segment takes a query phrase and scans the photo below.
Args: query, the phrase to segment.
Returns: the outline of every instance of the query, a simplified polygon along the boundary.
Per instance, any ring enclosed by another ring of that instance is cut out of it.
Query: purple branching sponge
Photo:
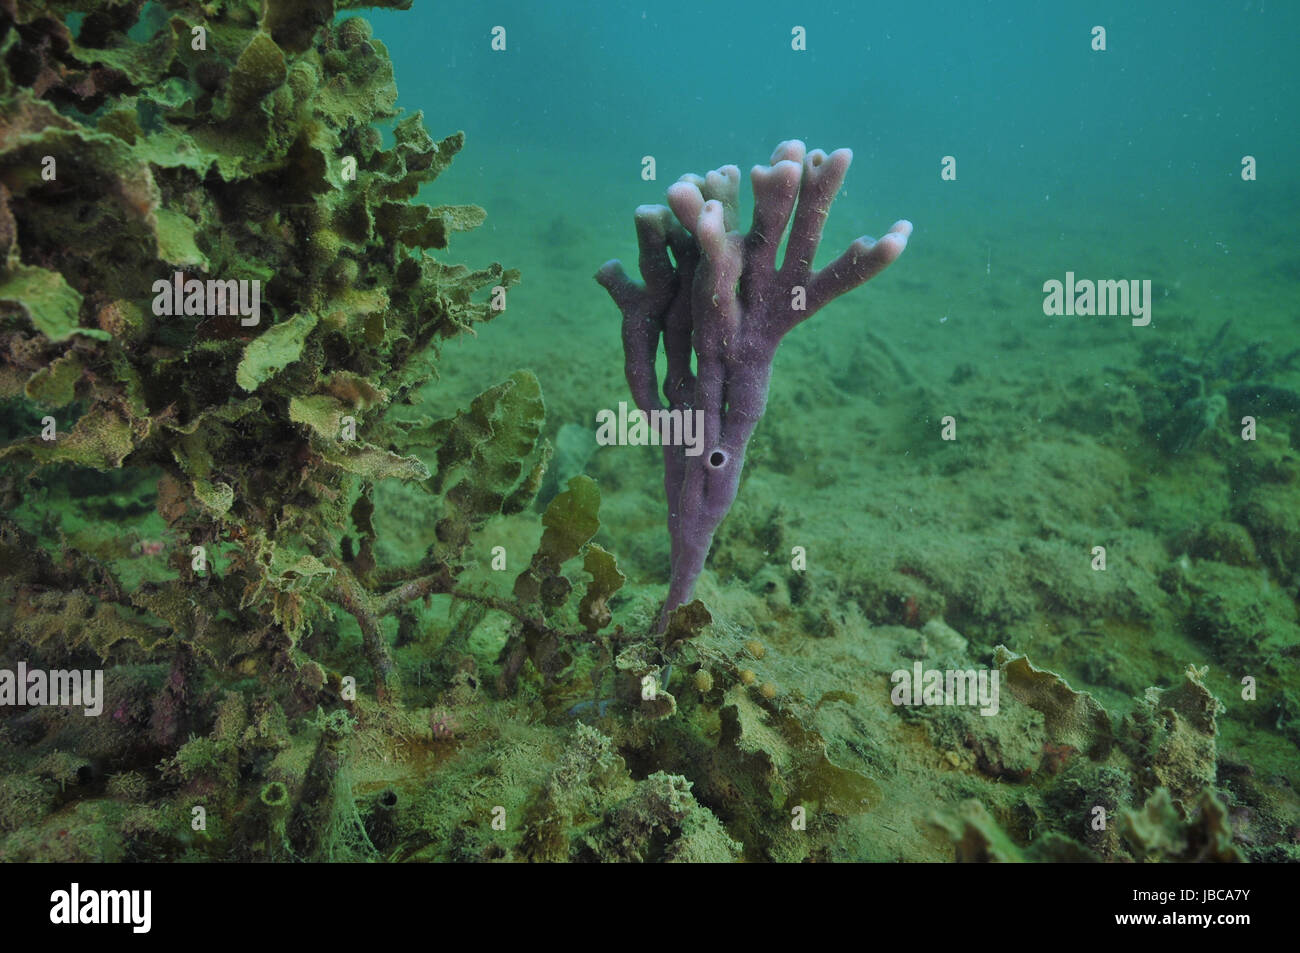
[[[765,409],[774,354],[783,336],[829,301],[874,277],[902,253],[912,230],[911,222],[898,221],[880,241],[861,237],[833,262],[815,273],[811,267],[832,200],[840,188],[853,155],[849,149],[807,152],[803,142],[787,141],[777,147],[768,166],[755,166],[750,173],[755,200],[752,228],[743,236],[738,231],[739,168],[731,164],[702,177],[687,174],[667,190],[668,206],[644,205],[635,211],[643,286],[630,279],[617,259],[605,263],[595,276],[621,310],[626,375],[635,403],[662,441],[671,550],[671,586],[658,625],[662,631],[672,610],[690,600],[716,530],[735,498],[749,440]],[[682,439],[681,422],[689,412],[703,425],[703,443],[689,448]],[[655,365],[662,334],[667,368],[663,388],[668,414],[658,398]],[[794,214],[782,266],[776,266],[777,250]]]

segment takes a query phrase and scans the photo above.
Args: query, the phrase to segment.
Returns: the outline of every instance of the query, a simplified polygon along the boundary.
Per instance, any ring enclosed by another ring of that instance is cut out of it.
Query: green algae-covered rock
[[[0,435],[0,563],[0,651],[37,665],[92,664],[146,671],[114,709],[111,740],[102,724],[33,740],[6,762],[2,855],[32,859],[290,858],[283,840],[310,856],[373,856],[362,832],[341,855],[329,830],[297,831],[303,784],[265,776],[267,752],[313,747],[316,730],[294,721],[315,708],[399,700],[392,658],[393,619],[411,629],[410,602],[456,589],[471,539],[488,518],[527,511],[545,471],[544,404],[536,377],[521,371],[475,400],[469,413],[433,410],[421,426],[389,415],[435,374],[439,344],[499,314],[492,306],[519,278],[497,263],[474,269],[431,257],[487,215],[475,204],[416,202],[465,145],[463,133],[431,137],[419,112],[400,114],[388,52],[362,19],[338,17],[351,0],[235,0],[225,3],[12,0],[0,11],[0,397],[11,411]],[[76,808],[75,850],[53,851],[40,770],[57,742],[70,758],[90,755],[135,784]],[[418,488],[429,547],[425,560],[380,567],[374,557],[373,486],[389,478]],[[265,810],[247,830],[238,817],[273,781],[292,804],[288,836],[268,839]],[[593,553],[590,619],[605,619],[617,572]],[[220,698],[236,699],[247,724],[238,732],[210,733]],[[181,802],[198,791],[214,810],[205,834],[194,836]],[[353,817],[344,781],[316,779],[339,809],[312,827]],[[394,122],[391,147],[378,129]],[[435,525],[456,528],[440,541]]]

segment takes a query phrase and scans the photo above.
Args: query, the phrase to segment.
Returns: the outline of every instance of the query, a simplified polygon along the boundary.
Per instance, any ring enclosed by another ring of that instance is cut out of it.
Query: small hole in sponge
[[[710,454],[709,461],[710,466],[714,468],[719,468],[726,464],[728,458],[726,453],[720,450],[715,450]]]

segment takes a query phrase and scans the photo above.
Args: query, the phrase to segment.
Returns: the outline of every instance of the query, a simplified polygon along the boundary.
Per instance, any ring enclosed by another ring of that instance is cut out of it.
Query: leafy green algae
[[[247,345],[236,370],[236,381],[243,390],[254,391],[264,382],[301,358],[307,337],[316,326],[318,319],[315,314],[300,314],[274,325]]]
[[[334,709],[343,701],[343,673],[365,693],[389,694],[384,622],[418,594],[453,589],[460,541],[434,547],[423,564],[388,568],[384,581],[351,539],[353,517],[381,479],[431,481],[431,471],[385,412],[429,378],[439,342],[495,315],[476,293],[513,286],[518,275],[498,265],[476,270],[434,262],[422,249],[445,249],[450,234],[482,224],[481,208],[411,204],[461,150],[463,135],[433,141],[416,114],[400,118],[393,148],[383,149],[375,123],[397,118],[391,65],[362,20],[335,20],[336,3],[328,2],[231,2],[202,10],[186,3],[140,4],[78,4],[85,17],[73,38],[60,6],[21,2],[5,6],[0,191],[0,398],[69,412],[58,420],[19,413],[0,450],[5,498],[4,657],[96,664],[139,673],[117,688],[152,700],[126,722],[153,741],[123,744],[104,770],[145,777],[148,799],[180,804],[199,767],[171,775],[149,767],[174,757],[167,745],[211,720],[210,693],[240,683],[253,704],[299,717],[318,703]],[[42,503],[19,506],[25,480],[36,480],[83,540],[113,537],[110,513],[80,505],[69,475],[87,470],[123,474],[112,483],[153,491],[158,569],[132,587],[123,560],[89,561],[65,539],[34,537],[19,524],[41,525]],[[227,313],[173,315],[150,307],[154,282],[190,278],[261,282],[261,319],[244,323]],[[451,450],[432,432],[419,441],[447,472],[461,466],[457,450],[500,471],[535,444],[541,403],[534,379],[532,433],[510,441],[493,429]],[[177,827],[170,838],[152,839],[144,855],[254,850],[231,833],[194,842]],[[346,651],[340,607],[367,634],[360,658]],[[231,805],[248,796],[233,774],[215,781]],[[220,750],[247,759],[248,739],[222,737]],[[421,580],[410,594],[392,588],[402,578]],[[5,763],[22,779],[25,754]],[[38,730],[31,757],[50,743]],[[481,520],[481,500],[462,507]],[[283,728],[271,748],[290,744]]]

